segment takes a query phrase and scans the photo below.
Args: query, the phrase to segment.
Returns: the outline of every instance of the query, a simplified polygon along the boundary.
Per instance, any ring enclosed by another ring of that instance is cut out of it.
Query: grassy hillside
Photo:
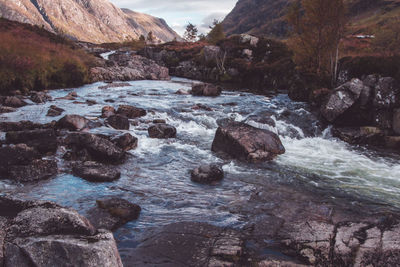
[[[38,90],[80,86],[88,81],[88,68],[96,62],[92,56],[77,48],[70,42],[39,27],[10,21],[5,19],[0,19],[0,94],[6,94],[11,91],[16,90],[28,91],[29,90]]]

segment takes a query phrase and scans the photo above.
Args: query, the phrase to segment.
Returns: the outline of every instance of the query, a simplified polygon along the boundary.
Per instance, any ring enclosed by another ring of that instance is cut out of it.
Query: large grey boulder
[[[330,122],[334,122],[339,116],[343,114],[354,105],[356,101],[360,98],[361,94],[365,95],[369,95],[370,88],[364,85],[362,81],[358,79],[354,79],[346,83],[335,89],[329,97],[327,103],[321,107],[321,112],[325,119],[326,119]]]
[[[13,266],[24,267],[37,266],[41,267],[56,266],[68,267],[73,266],[88,266],[95,267],[100,266],[115,267],[122,267],[121,261],[115,241],[111,232],[103,230],[96,230],[86,218],[78,214],[75,210],[62,207],[52,202],[30,201],[26,201],[5,196],[0,196],[0,266]]]
[[[273,160],[278,155],[285,153],[285,149],[278,135],[268,130],[256,128],[247,124],[240,122],[226,120],[220,123],[220,126],[217,130],[212,146],[212,151],[217,152],[221,152],[237,159],[254,162]]]

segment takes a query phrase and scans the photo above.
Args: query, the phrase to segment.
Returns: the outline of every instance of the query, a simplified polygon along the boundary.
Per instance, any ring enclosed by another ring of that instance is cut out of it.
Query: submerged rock
[[[101,165],[94,162],[85,162],[85,163],[77,165],[73,167],[73,174],[79,177],[92,182],[110,182],[119,179],[121,175],[122,174],[118,171],[109,166]]]
[[[191,90],[192,95],[197,96],[214,96],[212,97],[218,96],[221,94],[222,90],[222,88],[218,86],[212,85],[214,84],[201,83],[199,84],[194,84],[192,87],[192,92]]]
[[[238,159],[254,162],[272,160],[279,155],[285,153],[285,149],[282,144],[278,135],[266,129],[259,129],[244,123],[226,120],[226,121],[222,122],[216,133],[212,146],[212,151],[227,154]]]
[[[162,123],[158,123],[158,124],[153,125],[148,128],[148,131],[150,138],[166,139],[171,138],[175,138],[177,133],[175,127],[167,124]]]
[[[208,165],[203,165],[191,171],[191,180],[194,182],[207,184],[222,180],[224,176],[224,173],[222,169],[219,165],[215,164],[212,164]]]
[[[127,105],[120,105],[116,113],[120,115],[124,116],[130,119],[134,119],[139,117],[146,116],[147,112],[143,109]]]
[[[88,213],[88,217],[94,226],[100,229],[115,230],[126,223],[130,221],[135,220],[139,217],[141,211],[141,207],[126,200],[119,198],[109,198],[111,199],[97,200],[97,207],[91,209]]]
[[[384,132],[376,127],[345,127],[341,128],[335,127],[332,130],[333,136],[337,137],[346,142],[352,144],[368,144],[378,146],[384,145]]]
[[[125,117],[120,115],[112,115],[108,117],[106,121],[109,125],[115,129],[122,130],[129,130],[130,126],[130,124],[128,118]]]
[[[44,267],[51,266],[86,266],[95,267],[100,266],[115,267],[113,266],[122,267],[121,260],[112,233],[103,230],[97,231],[86,218],[78,214],[75,210],[64,208],[52,202],[26,201],[0,196],[0,225],[2,226],[0,232],[0,254],[1,264],[8,266],[19,266],[23,267],[34,266]]]

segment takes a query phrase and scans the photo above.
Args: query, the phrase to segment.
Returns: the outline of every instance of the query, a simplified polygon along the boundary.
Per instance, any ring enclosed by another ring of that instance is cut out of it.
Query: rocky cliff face
[[[296,0],[239,0],[230,14],[224,19],[223,24],[225,30],[227,34],[240,34],[245,33],[257,35],[262,35],[278,37],[284,37],[287,32],[287,25],[285,21],[285,17],[288,7]],[[389,17],[399,16],[400,12],[400,0],[389,1],[377,0],[345,0],[348,5],[348,13],[350,18],[351,26],[349,29],[352,33],[358,34],[363,32],[370,33],[377,27],[383,26]]]
[[[78,40],[96,43],[115,42],[120,42],[125,40],[136,39],[141,35],[145,36],[151,31],[161,41],[168,41],[180,37],[161,19],[128,10],[122,10],[116,7],[107,0],[0,0],[0,16],[12,20],[41,26],[50,31],[65,35]]]

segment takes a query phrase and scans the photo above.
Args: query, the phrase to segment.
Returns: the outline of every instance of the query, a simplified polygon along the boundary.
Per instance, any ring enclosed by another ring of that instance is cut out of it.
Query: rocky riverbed
[[[400,212],[400,174],[398,154],[372,150],[349,145],[331,136],[330,129],[321,129],[317,120],[305,104],[293,102],[285,95],[259,96],[242,92],[231,92],[209,87],[198,96],[189,95],[193,81],[175,78],[170,81],[140,81],[120,83],[95,83],[81,88],[58,90],[28,97],[7,98],[2,101],[7,112],[0,116],[2,167],[0,210],[0,243],[4,248],[0,260],[7,266],[24,265],[51,266],[60,262],[46,261],[63,249],[68,252],[65,259],[74,258],[76,263],[93,266],[104,258],[108,258],[107,266],[118,266],[122,263],[126,266],[277,266],[281,265],[395,266],[400,258]],[[97,251],[98,260],[83,256],[89,251]],[[46,255],[37,250],[37,243],[48,249]]]

